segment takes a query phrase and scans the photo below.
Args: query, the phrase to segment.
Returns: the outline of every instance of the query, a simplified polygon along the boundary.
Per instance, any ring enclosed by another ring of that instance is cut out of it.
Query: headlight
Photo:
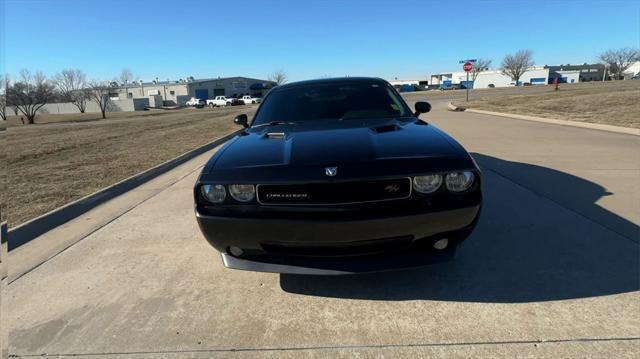
[[[226,196],[226,191],[224,186],[219,184],[213,185],[206,184],[201,186],[201,192],[204,198],[208,201],[212,203],[221,203],[225,200]]]
[[[474,180],[474,174],[468,170],[463,172],[456,172],[450,173],[446,175],[446,181],[445,179],[447,189],[452,192],[461,192],[467,190],[472,184]]]
[[[440,186],[442,182],[442,175],[438,174],[433,175],[419,176],[414,177],[413,182],[413,187],[417,192],[425,194],[431,193],[437,190]]]
[[[243,184],[234,184],[229,186],[229,191],[232,197],[236,200],[240,202],[247,202],[252,201],[255,197],[255,188],[253,185]]]

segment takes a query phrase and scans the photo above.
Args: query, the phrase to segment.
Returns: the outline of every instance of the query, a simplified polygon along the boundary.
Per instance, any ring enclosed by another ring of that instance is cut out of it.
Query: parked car
[[[193,97],[185,103],[186,106],[200,108],[204,107],[206,103],[203,99],[200,99]]]
[[[460,85],[458,84],[454,84],[448,83],[450,84],[444,84],[439,88],[444,91],[445,90],[456,90],[460,89]]]
[[[228,98],[224,96],[217,96],[213,99],[208,99],[206,100],[206,104],[210,107],[216,107],[227,106],[232,104],[232,99]]]
[[[261,98],[253,97],[248,95],[244,95],[238,100],[242,102],[242,104],[257,104],[261,102]]]
[[[344,78],[315,80],[279,85],[266,95],[250,123],[246,114],[238,115],[233,121],[244,128],[211,157],[203,169],[194,188],[195,214],[200,228],[208,242],[221,253],[223,263],[227,268],[286,273],[341,274],[410,267],[452,259],[458,245],[470,235],[477,222],[482,202],[480,169],[461,145],[441,130],[417,118],[432,108],[428,102],[416,102],[414,113],[388,81],[372,78]]]
[[[235,106],[239,105],[243,105],[244,103],[237,97],[235,96],[227,99],[231,100],[230,101],[230,105]]]

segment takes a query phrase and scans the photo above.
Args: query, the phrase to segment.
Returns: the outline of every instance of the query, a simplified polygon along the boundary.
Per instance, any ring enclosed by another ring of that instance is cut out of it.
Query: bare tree
[[[106,113],[110,106],[111,100],[109,93],[110,93],[110,87],[108,82],[93,81],[89,84],[91,89],[89,93],[89,98],[93,101],[99,106],[103,119],[107,118],[106,117]]]
[[[522,76],[529,68],[533,66],[533,50],[520,50],[513,55],[506,55],[502,62],[502,73],[505,75],[510,77],[515,82],[517,87],[519,81]]]
[[[274,82],[278,85],[281,85],[287,82],[287,77],[284,71],[280,70],[273,73],[273,74],[269,76],[269,80]]]
[[[55,82],[63,101],[70,102],[76,106],[81,113],[84,113],[86,109],[86,105],[89,98],[89,92],[87,88],[86,76],[80,69],[66,69],[55,75]]]
[[[130,69],[124,68],[121,72],[119,76],[116,80],[118,82],[122,85],[123,84],[125,85],[133,83],[136,79],[135,75],[133,73]]]
[[[471,77],[474,82],[475,82],[479,74],[484,71],[487,71],[491,65],[492,61],[492,60],[485,59],[479,58],[473,65],[473,67],[471,73]]]
[[[33,124],[35,120],[38,111],[45,105],[53,100],[56,95],[54,85],[50,83],[42,72],[37,72],[33,75],[27,70],[20,71],[20,79],[9,86],[6,90],[6,99],[7,105],[13,106],[26,117],[26,124]]]
[[[620,49],[610,49],[599,55],[599,60],[607,66],[609,67],[609,71],[618,79],[623,79],[625,71],[631,66],[633,62],[640,60],[640,50],[631,48],[622,48]]]
[[[6,108],[7,104],[6,97],[6,91],[8,87],[9,83],[8,77],[9,76],[5,75],[6,76],[0,75],[0,119],[3,121],[7,120],[6,119]]]

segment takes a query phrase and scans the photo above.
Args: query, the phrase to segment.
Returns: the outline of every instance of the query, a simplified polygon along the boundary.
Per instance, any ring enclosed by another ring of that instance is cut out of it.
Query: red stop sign
[[[466,72],[471,72],[473,67],[471,62],[465,62],[463,66],[463,70]]]

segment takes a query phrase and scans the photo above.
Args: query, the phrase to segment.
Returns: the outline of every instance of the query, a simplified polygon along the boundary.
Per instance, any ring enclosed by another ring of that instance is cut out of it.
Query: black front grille
[[[354,182],[339,182],[304,184],[280,185],[259,185],[257,190],[258,200],[261,204],[286,205],[326,205],[360,203],[408,198],[411,193],[411,182],[409,178],[394,179]]]

